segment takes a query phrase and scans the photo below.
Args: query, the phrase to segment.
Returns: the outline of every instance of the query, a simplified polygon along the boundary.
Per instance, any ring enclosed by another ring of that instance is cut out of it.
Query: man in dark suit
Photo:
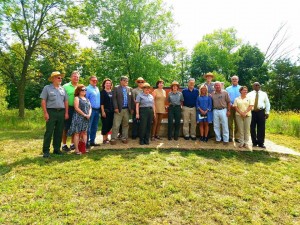
[[[132,88],[128,86],[128,77],[126,76],[121,76],[120,83],[120,85],[116,86],[113,90],[113,94],[112,98],[114,109],[114,117],[112,130],[112,134],[110,143],[114,145],[116,144],[116,140],[119,132],[120,125],[122,125],[122,142],[126,144],[128,143],[128,133],[129,123],[128,125],[130,115],[133,111],[134,103],[132,93]]]

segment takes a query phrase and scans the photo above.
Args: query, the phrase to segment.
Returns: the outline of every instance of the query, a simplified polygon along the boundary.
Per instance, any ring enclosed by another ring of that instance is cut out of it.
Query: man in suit
[[[114,109],[114,117],[112,131],[111,139],[110,143],[114,145],[116,144],[116,140],[119,132],[120,125],[122,125],[122,142],[126,144],[128,143],[128,133],[129,123],[128,125],[130,113],[132,113],[133,112],[134,104],[132,93],[132,88],[128,86],[128,77],[126,76],[121,76],[120,83],[120,85],[116,86],[113,90],[113,94],[112,98]]]
[[[266,119],[268,119],[270,110],[270,103],[267,95],[266,92],[261,91],[260,88],[261,87],[259,82],[255,82],[253,85],[253,91],[252,91],[246,95],[254,100],[254,105],[252,109],[252,117],[251,121],[250,130],[253,147],[257,146],[261,148],[266,148],[264,144],[265,136],[265,127]]]

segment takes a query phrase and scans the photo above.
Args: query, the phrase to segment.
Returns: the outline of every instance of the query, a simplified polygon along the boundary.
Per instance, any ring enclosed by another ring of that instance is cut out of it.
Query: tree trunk
[[[23,119],[25,118],[25,83],[21,83],[19,86],[18,90],[19,106],[18,104],[19,110],[19,117]]]

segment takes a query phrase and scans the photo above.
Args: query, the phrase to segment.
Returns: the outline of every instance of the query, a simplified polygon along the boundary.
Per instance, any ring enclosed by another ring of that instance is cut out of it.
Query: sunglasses
[[[87,91],[87,89],[86,88],[82,88],[81,91]]]
[[[143,81],[139,81],[136,83],[145,83]]]
[[[55,77],[60,80],[63,78],[61,77]]]

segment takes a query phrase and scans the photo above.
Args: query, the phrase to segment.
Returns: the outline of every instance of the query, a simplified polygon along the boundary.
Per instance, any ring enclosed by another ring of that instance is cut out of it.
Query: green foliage
[[[117,83],[120,75],[124,74],[128,75],[132,84],[137,77],[141,76],[151,83],[154,83],[158,78],[163,76],[171,77],[169,67],[171,64],[167,59],[175,52],[177,43],[174,39],[171,31],[173,20],[171,14],[161,0],[152,0],[130,1],[124,0],[102,1],[91,1],[89,3],[94,5],[94,10],[102,9],[101,13],[90,13],[95,16],[93,23],[100,29],[100,35],[92,35],[93,40],[99,44],[99,50],[101,54],[100,60],[99,76],[103,76],[115,77]],[[90,12],[91,8],[88,6],[87,12]]]
[[[276,61],[273,65],[272,71],[270,74],[270,82],[267,83],[266,89],[269,93],[272,105],[275,109],[282,110],[290,110],[288,109],[296,110],[300,110],[300,88],[299,90],[300,84],[300,67],[293,63],[292,63],[290,59],[282,59]]]
[[[294,137],[300,137],[300,116],[299,112],[288,111],[288,112],[275,111],[271,111],[271,112],[266,124],[266,128],[267,132],[275,134],[281,134],[288,135]]]

